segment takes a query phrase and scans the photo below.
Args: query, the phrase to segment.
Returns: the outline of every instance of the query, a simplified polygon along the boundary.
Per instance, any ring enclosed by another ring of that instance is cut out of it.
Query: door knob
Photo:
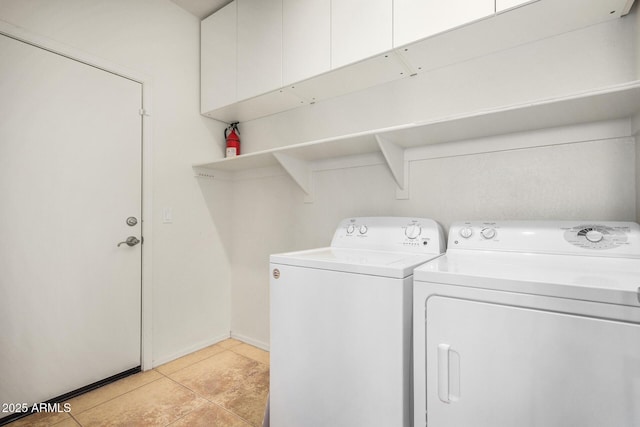
[[[141,241],[134,236],[129,236],[125,241],[118,243],[117,247],[118,246],[119,248],[122,244],[126,244],[131,247],[137,245]]]

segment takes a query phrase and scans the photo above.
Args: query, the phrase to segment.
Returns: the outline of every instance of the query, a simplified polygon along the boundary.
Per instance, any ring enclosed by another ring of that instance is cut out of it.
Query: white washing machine
[[[415,267],[441,255],[444,250],[444,235],[439,225],[432,220],[419,218],[369,217],[344,219],[337,228],[330,247],[299,252],[271,255],[270,426],[275,427],[401,427],[411,425],[411,360],[412,274]]]
[[[416,269],[414,277],[414,426],[445,427],[569,427],[640,427],[640,229],[638,224],[626,222],[530,222],[498,221],[457,223],[450,228],[447,254]]]

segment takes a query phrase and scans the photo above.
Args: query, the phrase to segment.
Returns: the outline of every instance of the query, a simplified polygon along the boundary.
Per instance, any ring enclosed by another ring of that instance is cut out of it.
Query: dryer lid
[[[414,283],[427,282],[531,294],[635,306],[640,305],[640,259],[541,254],[458,250],[449,250],[446,255],[417,268],[414,273]]]

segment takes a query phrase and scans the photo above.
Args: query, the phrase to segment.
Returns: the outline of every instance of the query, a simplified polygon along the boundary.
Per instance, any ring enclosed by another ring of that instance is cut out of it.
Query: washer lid
[[[270,263],[351,273],[371,275],[395,278],[404,278],[411,275],[415,267],[424,263],[440,255],[367,250],[328,247],[326,248],[270,255]]]
[[[449,250],[447,254],[416,269],[414,275],[414,282],[427,282],[515,292],[635,306],[640,306],[640,259],[622,258],[588,257],[582,256],[459,250]]]

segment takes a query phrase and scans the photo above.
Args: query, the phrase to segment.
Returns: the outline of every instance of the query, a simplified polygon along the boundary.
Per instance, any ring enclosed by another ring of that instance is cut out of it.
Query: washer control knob
[[[585,236],[588,241],[595,243],[599,242],[604,238],[603,233],[597,230],[591,230],[587,232]]]
[[[368,230],[367,226],[363,225],[361,227],[360,225],[359,232],[361,234],[366,234]]]
[[[460,236],[466,239],[470,238],[472,236],[473,232],[472,228],[470,227],[463,227],[459,232]]]
[[[347,234],[352,234],[355,230],[355,226],[352,224],[350,224],[347,228]]]
[[[494,228],[486,227],[488,228],[483,228],[481,231],[481,235],[486,239],[490,239],[494,238],[496,234],[496,230]]]
[[[419,225],[413,224],[408,226],[407,226],[405,230],[405,235],[410,239],[415,239],[420,236],[421,232],[421,228]]]

